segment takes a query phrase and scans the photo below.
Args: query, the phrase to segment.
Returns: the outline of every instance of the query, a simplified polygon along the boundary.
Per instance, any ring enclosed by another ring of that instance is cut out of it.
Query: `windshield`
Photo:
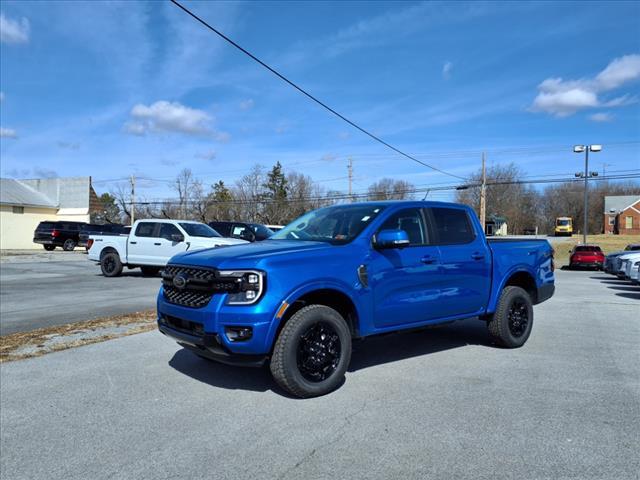
[[[567,226],[571,225],[571,220],[565,219],[558,219],[556,224],[559,226]]]
[[[630,244],[624,249],[627,251],[633,251],[640,250],[640,244]]]
[[[268,228],[263,225],[257,224],[250,224],[251,229],[252,229],[256,236],[261,237],[267,238],[272,236],[274,232]]]
[[[198,237],[210,238],[217,237],[222,237],[219,233],[207,225],[199,223],[180,223],[180,225],[186,232],[189,236]]]
[[[343,205],[324,208],[310,212],[297,219],[269,238],[273,240],[283,240],[320,241],[335,244],[345,244],[357,237],[368,224],[385,208],[374,204],[372,205]]]

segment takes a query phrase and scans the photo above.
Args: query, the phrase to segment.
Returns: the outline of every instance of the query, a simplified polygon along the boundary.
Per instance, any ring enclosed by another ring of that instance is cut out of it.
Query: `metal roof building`
[[[0,178],[0,249],[33,249],[42,247],[32,242],[34,230],[41,221],[66,221],[89,222],[91,212],[95,210],[99,203],[91,184],[91,177],[73,177],[71,178],[54,178],[19,180],[4,178]]]

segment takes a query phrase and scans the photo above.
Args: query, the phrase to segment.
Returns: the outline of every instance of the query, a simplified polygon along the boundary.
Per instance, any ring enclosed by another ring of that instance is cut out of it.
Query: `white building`
[[[34,230],[40,222],[64,220],[82,222],[89,222],[91,213],[99,208],[99,201],[91,183],[91,177],[72,177],[70,178],[58,178],[17,180],[4,178],[0,179],[0,249],[38,249],[43,247],[32,242]]]

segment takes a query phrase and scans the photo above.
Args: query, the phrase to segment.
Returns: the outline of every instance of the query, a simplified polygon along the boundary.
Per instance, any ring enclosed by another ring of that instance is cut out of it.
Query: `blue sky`
[[[581,168],[582,158],[570,152],[575,143],[603,143],[605,149],[594,158],[594,169],[614,171],[640,169],[640,142],[640,124],[640,4],[636,2],[473,3],[355,2],[296,3],[292,2],[183,2],[186,6],[337,110],[394,145],[442,169],[464,176],[480,168],[480,151],[487,150],[489,163],[516,162],[531,176],[573,172]],[[169,2],[3,2],[1,6],[0,148],[2,176],[17,177],[93,175],[98,192],[115,187],[109,180],[132,175],[169,181],[185,166],[208,183],[221,179],[231,183],[257,162],[269,166],[278,160],[285,166],[311,175],[328,189],[346,190],[347,157],[353,157],[357,192],[384,176],[409,180],[418,186],[458,182],[394,154],[314,104],[203,27]],[[172,196],[166,182],[140,181],[141,194],[150,198]]]

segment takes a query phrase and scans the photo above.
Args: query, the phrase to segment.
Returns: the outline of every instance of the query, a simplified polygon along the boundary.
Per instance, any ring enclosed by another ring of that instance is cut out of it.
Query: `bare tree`
[[[368,200],[395,200],[410,199],[413,195],[411,191],[415,188],[412,184],[404,180],[396,180],[389,178],[384,178],[369,186],[368,191]]]
[[[194,178],[191,170],[185,167],[178,175],[172,188],[177,192],[180,206],[180,214],[182,218],[187,218],[187,208],[192,194],[191,189],[193,188]]]

